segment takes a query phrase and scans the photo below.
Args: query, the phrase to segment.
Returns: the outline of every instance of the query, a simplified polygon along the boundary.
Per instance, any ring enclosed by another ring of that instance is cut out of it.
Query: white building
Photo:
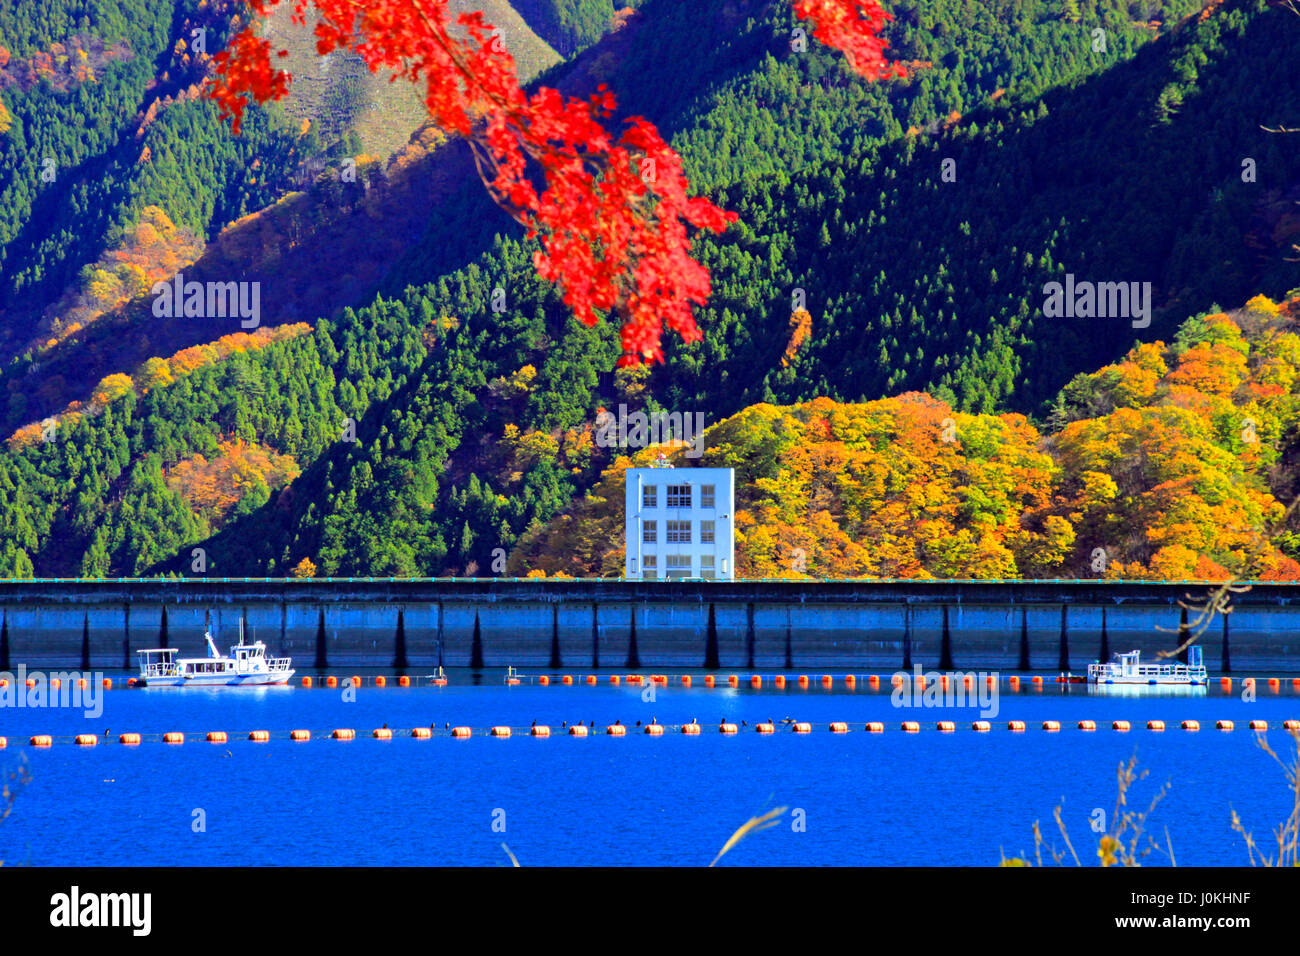
[[[627,469],[626,476],[625,509],[625,578],[646,580],[678,578],[734,579],[734,469],[650,467]]]

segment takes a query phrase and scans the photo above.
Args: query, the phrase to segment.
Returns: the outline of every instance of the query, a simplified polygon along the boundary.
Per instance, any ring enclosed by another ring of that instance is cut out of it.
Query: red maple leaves
[[[794,0],[794,10],[797,16],[811,21],[814,25],[813,36],[824,44],[841,50],[852,68],[868,80],[875,80],[891,76],[901,77],[905,75],[905,68],[899,63],[886,61],[883,55],[889,44],[879,35],[885,24],[891,17],[876,0]]]
[[[616,140],[606,127],[617,105],[613,94],[603,87],[587,102],[544,87],[530,95],[520,88],[513,59],[499,35],[477,11],[457,16],[455,36],[446,0],[294,0],[294,22],[305,23],[308,8],[315,9],[318,52],[323,56],[343,47],[361,56],[372,71],[391,70],[399,77],[424,86],[426,107],[437,126],[461,135],[472,147],[481,177],[496,201],[514,216],[540,244],[534,262],[539,275],[557,284],[577,319],[589,325],[615,311],[623,317],[621,365],[662,361],[661,338],[665,326],[689,343],[702,338],[692,312],[710,296],[710,272],[691,257],[691,229],[723,230],[738,217],[701,197],[690,197],[680,158],[646,119],[631,117]],[[872,0],[795,0],[796,13],[815,22],[814,37],[843,50],[852,66],[870,80],[900,71],[883,60],[884,41],[877,35],[888,15]],[[213,59],[218,77],[210,93],[237,132],[247,102],[278,99],[287,93],[289,74],[272,67],[272,47],[248,28]],[[250,0],[257,15],[266,17],[281,0]]]

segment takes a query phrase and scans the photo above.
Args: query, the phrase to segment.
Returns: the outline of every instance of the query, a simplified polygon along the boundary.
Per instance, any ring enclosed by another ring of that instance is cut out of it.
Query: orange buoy
[[[250,741],[259,742],[268,742],[270,739],[270,732],[263,730],[254,730],[249,733],[248,738]]]
[[[50,678],[50,685],[52,689],[59,689],[62,683],[61,679],[57,678]]]
[[[570,675],[564,675],[561,680],[562,685],[573,685],[573,677]]]
[[[326,687],[331,688],[336,688],[338,685],[338,679],[334,676],[328,676],[325,681]]]
[[[856,686],[856,675],[849,674],[845,676],[844,680],[847,687],[852,688]]]
[[[3,737],[0,737],[0,749],[4,749],[7,748],[7,738]]]
[[[138,733],[123,733],[119,735],[119,743],[126,745],[137,745],[141,743],[141,735]]]
[[[904,682],[903,676],[899,674],[896,674],[891,677],[891,686],[896,687],[901,686]]]
[[[644,729],[645,734],[655,736],[659,736],[663,734],[663,725],[652,723],[653,724],[646,725]]]
[[[393,731],[389,728],[379,728],[372,731],[372,738],[377,739],[389,740],[393,738]]]
[[[785,675],[777,675],[773,678],[774,686],[778,689],[784,689],[786,685],[786,679]]]
[[[1146,725],[1148,730],[1156,732],[1161,732],[1165,730],[1165,722],[1162,720],[1149,720]]]
[[[1300,720],[1289,719],[1283,721],[1283,728],[1289,730],[1300,730]]]
[[[569,736],[584,737],[588,736],[588,728],[585,726],[580,724],[576,724],[569,727],[568,732]]]
[[[411,736],[416,739],[430,739],[432,736],[432,730],[428,727],[417,727],[412,729]]]
[[[828,728],[831,733],[839,733],[841,734],[849,732],[849,725],[845,722],[831,722]]]
[[[612,685],[616,685],[620,684],[621,679],[619,675],[610,675],[610,682]]]
[[[135,687],[137,684],[137,678],[128,678],[126,683],[128,688],[131,687]]]
[[[540,685],[545,686],[549,686],[550,682],[550,675],[541,675],[538,679]]]
[[[27,688],[33,688],[36,684],[36,680],[33,678],[27,678],[25,683]]]
[[[219,743],[224,743],[228,742],[228,736],[226,732],[222,731],[207,732],[206,738],[208,742]]]
[[[551,734],[551,730],[549,726],[543,725],[533,725],[530,729],[530,735],[534,737],[549,737]]]
[[[182,744],[184,741],[184,734],[179,732],[168,732],[163,734],[163,742],[171,744]]]
[[[697,723],[692,722],[681,726],[681,732],[686,735],[700,735],[701,731],[701,726]]]
[[[1036,675],[1031,678],[1031,683],[1034,685],[1043,685],[1043,679],[1041,675]]]
[[[870,722],[865,725],[864,730],[870,733],[883,733],[885,728],[883,722]]]
[[[1112,729],[1121,732],[1126,732],[1131,729],[1131,725],[1129,721],[1125,720],[1114,720],[1112,723]]]
[[[1216,723],[1216,729],[1223,731],[1233,731],[1235,726],[1234,722],[1231,720],[1218,720]]]
[[[1267,683],[1268,683],[1269,688],[1275,692],[1279,691],[1280,685],[1280,680],[1277,678],[1269,678]]]
[[[1300,677],[1292,679],[1292,687],[1296,690],[1300,690]]]
[[[1268,724],[1266,720],[1258,719],[1254,719],[1249,722],[1250,729],[1256,731],[1266,731],[1268,728]]]
[[[919,722],[911,721],[906,721],[901,724],[900,729],[905,732],[911,733],[915,733],[919,732],[921,728]]]
[[[102,682],[103,688],[107,689],[111,689],[112,685],[112,678],[104,678]]]
[[[80,734],[75,737],[75,743],[79,746],[95,746],[99,740],[96,734]]]
[[[775,728],[773,724],[768,722],[755,724],[754,729],[756,733],[763,734],[771,734],[775,732]]]
[[[505,738],[511,736],[511,728],[508,726],[493,726],[490,731],[490,735],[494,737]]]
[[[830,675],[823,675],[821,679],[821,683],[823,687],[830,688],[833,684],[833,677]]]
[[[955,732],[955,722],[951,721],[940,721],[936,723],[936,729],[941,732]]]
[[[301,685],[305,688],[311,688],[313,684],[313,679],[309,676],[304,676],[301,680]]]
[[[1042,721],[1042,730],[1049,732],[1058,732],[1060,729],[1060,725],[1059,721],[1051,720]]]
[[[585,678],[585,683],[588,685],[594,685],[597,683],[597,679],[595,675],[587,675]]]
[[[923,675],[915,675],[912,679],[917,689],[923,689],[926,684],[926,677]]]
[[[942,689],[947,689],[949,686],[949,676],[945,674],[940,676],[940,685]]]
[[[812,724],[808,722],[796,722],[791,725],[791,728],[794,733],[807,734],[811,733],[812,729]]]
[[[762,679],[760,675],[752,675],[750,681],[751,688],[760,689],[762,685]]]
[[[998,679],[993,675],[991,674],[986,676],[986,684],[991,687],[996,685]]]
[[[797,683],[799,687],[805,688],[809,686],[809,679],[807,675],[800,675],[797,680]]]
[[[653,679],[657,683],[662,686],[667,686],[668,683],[668,679],[667,675],[655,675]]]
[[[361,681],[361,676],[355,675],[350,678],[351,682],[351,686],[354,688],[358,688],[362,686]]]
[[[1008,679],[1008,686],[1014,690],[1018,690],[1020,685],[1020,677],[1016,675],[1011,675]]]
[[[406,675],[398,676],[398,683],[399,687],[405,688],[410,686],[411,682],[410,677]]]
[[[1195,720],[1184,720],[1181,724],[1182,729],[1189,731],[1199,731],[1200,727],[1199,722]]]
[[[878,687],[880,683],[880,679],[878,675],[873,675],[868,676],[868,684],[872,687]]]
[[[351,740],[355,738],[355,731],[352,729],[335,729],[332,733],[332,738],[338,740]]]
[[[972,723],[972,730],[978,732],[989,732],[991,729],[991,725],[989,721],[979,720]]]
[[[705,676],[705,686],[711,688],[715,687],[716,680],[714,675],[710,674]]]
[[[291,741],[307,741],[311,739],[311,734],[309,730],[297,729],[290,732],[290,737]]]
[[[1255,678],[1251,677],[1247,677],[1242,680],[1243,686],[1253,688],[1256,684]]]
[[[450,733],[453,738],[468,738],[472,736],[472,731],[470,727],[464,726],[452,727]]]
[[[621,724],[615,724],[606,726],[606,734],[612,736],[626,736],[626,727]]]
[[[736,724],[724,722],[719,725],[719,733],[727,735],[738,733],[738,728]]]
[[[432,685],[439,687],[444,687],[448,685],[448,680],[444,677],[435,677],[432,681]]]
[[[681,686],[690,687],[692,683],[692,679],[691,675],[683,675],[680,679]]]
[[[737,687],[739,683],[739,679],[738,676],[733,674],[728,676],[728,682],[729,686],[733,687]]]
[[[1222,690],[1226,691],[1231,689],[1232,685],[1232,677],[1221,677],[1219,682]]]
[[[973,685],[973,676],[968,674],[963,676],[963,687],[970,689]]]
[[[380,675],[375,678],[375,686],[381,688],[386,687],[387,683],[386,676]]]
[[[1014,732],[1023,732],[1026,728],[1025,722],[1021,720],[1012,720],[1008,722],[1008,730]]]
[[[80,689],[85,689],[88,685],[86,678],[80,678],[77,682],[77,687]]]
[[[47,735],[38,735],[30,737],[30,745],[36,747],[48,747],[52,746],[53,741],[51,736]]]
[[[1086,731],[1096,731],[1096,722],[1092,720],[1084,720],[1080,720],[1077,725],[1079,730]]]

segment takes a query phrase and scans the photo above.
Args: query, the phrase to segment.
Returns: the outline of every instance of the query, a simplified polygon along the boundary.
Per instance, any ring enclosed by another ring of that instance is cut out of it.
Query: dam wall
[[[1215,585],[1202,583],[1067,581],[636,581],[581,579],[194,579],[44,580],[0,581],[0,669],[135,669],[138,649],[175,646],[186,656],[203,656],[205,619],[221,647],[236,642],[242,619],[249,638],[265,641],[272,655],[293,657],[295,668],[383,667],[421,672],[438,667],[603,668],[830,668],[1082,671],[1101,655],[1137,648],[1146,656],[1178,646],[1180,619],[1196,625],[1196,606]],[[1232,598],[1232,613],[1215,617],[1200,638],[1210,670],[1300,672],[1300,584],[1258,583]]]

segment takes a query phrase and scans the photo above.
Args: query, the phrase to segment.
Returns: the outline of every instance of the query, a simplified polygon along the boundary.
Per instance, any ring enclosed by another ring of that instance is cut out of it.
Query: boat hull
[[[1208,684],[1208,680],[1189,677],[1121,677],[1094,679],[1090,683],[1108,685],[1157,686],[1204,686]]]
[[[191,677],[161,677],[141,678],[137,679],[137,686],[159,687],[170,686],[200,686],[209,687],[232,686],[267,686],[286,685],[296,671],[291,670],[285,673],[233,675],[198,675]]]

